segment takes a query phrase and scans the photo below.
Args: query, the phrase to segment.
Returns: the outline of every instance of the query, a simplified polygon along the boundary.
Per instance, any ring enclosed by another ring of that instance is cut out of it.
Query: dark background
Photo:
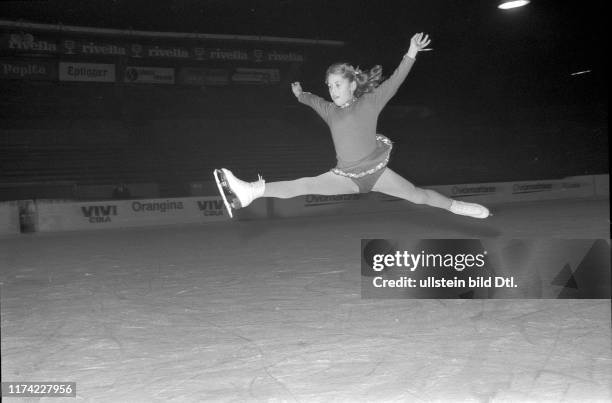
[[[603,1],[574,2],[570,1],[535,0],[526,7],[512,10],[498,10],[496,0],[367,1],[229,0],[199,1],[91,0],[86,2],[72,1],[3,1],[0,5],[0,16],[6,19],[135,30],[216,33],[327,39],[347,42],[354,63],[364,66],[379,64],[392,69],[407,49],[411,36],[416,32],[428,32],[433,39],[435,51],[420,60],[420,75],[409,82],[411,91],[435,99],[443,96],[461,104],[480,95],[502,106],[507,101],[558,102],[580,99],[585,102],[606,102],[607,13]],[[591,69],[591,75],[572,77],[569,73]]]
[[[343,59],[365,68],[381,63],[387,76],[397,66],[415,31],[431,35],[433,52],[421,53],[413,71],[379,120],[379,130],[397,143],[391,167],[420,185],[511,180],[545,179],[608,172],[607,93],[607,16],[603,1],[582,2],[535,0],[525,7],[509,11],[498,10],[496,1],[299,1],[295,0],[195,1],[92,1],[5,1],[0,4],[0,18],[6,20],[165,32],[188,32],[305,38],[344,41],[343,48],[311,48],[312,57],[297,71],[284,77],[280,87],[271,92],[245,88],[226,95],[210,90],[112,88],[59,84],[51,88],[31,90],[30,84],[2,83],[4,92],[2,126],[16,129],[23,120],[44,121],[50,113],[74,120],[75,106],[61,106],[52,111],[34,107],[25,98],[72,98],[75,105],[90,105],[79,113],[79,121],[88,115],[98,123],[107,119],[128,131],[127,139],[103,145],[110,150],[120,150],[125,159],[141,161],[134,169],[127,166],[102,175],[61,177],[81,183],[112,183],[122,176],[129,182],[165,182],[168,196],[188,193],[188,182],[209,180],[209,170],[219,164],[228,165],[242,175],[253,176],[257,170],[270,180],[317,174],[330,168],[335,161],[327,129],[309,109],[295,102],[287,82],[298,79],[308,91],[327,97],[323,74],[329,64]],[[194,133],[185,122],[216,120],[216,131]],[[171,134],[159,132],[159,120],[177,128]],[[4,176],[4,182],[38,180],[34,178]],[[88,142],[70,135],[72,145]],[[146,153],[156,155],[156,161],[145,158]],[[35,171],[54,169],[40,165]],[[296,157],[301,149],[305,162]],[[270,151],[282,143],[283,150]],[[25,150],[13,147],[13,154]],[[228,130],[228,120],[236,127]]]

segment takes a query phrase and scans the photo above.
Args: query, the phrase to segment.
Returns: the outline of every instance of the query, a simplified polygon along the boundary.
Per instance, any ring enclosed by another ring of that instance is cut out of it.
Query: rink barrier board
[[[219,197],[197,197],[195,198],[149,199],[90,202],[63,202],[41,201],[37,202],[38,231],[43,232],[75,230],[87,230],[179,224],[227,221],[229,218]]]
[[[0,202],[0,235],[12,235],[20,233],[20,224],[19,207],[18,202]]]
[[[429,186],[423,188],[435,190],[454,199],[485,204],[568,199],[596,197],[596,187],[601,197],[609,197],[609,188],[604,187],[610,175],[574,176],[556,180],[523,181]],[[310,195],[302,196],[291,199],[273,199],[273,211],[274,217],[286,217],[349,214],[372,211],[373,207],[378,211],[397,211],[409,208],[415,209],[422,207],[407,201],[375,192],[365,194],[330,196],[318,196]]]
[[[609,184],[609,179],[610,181],[609,175],[593,175],[593,179],[595,188],[595,196],[601,198],[608,198],[610,193]]]
[[[35,213],[36,231],[44,232],[151,226],[182,224],[190,224],[231,221],[219,196],[202,197],[153,199],[93,201],[85,202],[40,200],[35,202]],[[426,187],[458,199],[483,203],[499,203],[578,198],[609,197],[609,175],[590,175],[569,177],[557,180],[526,181],[435,186]],[[309,195],[288,199],[258,199],[249,206],[236,212],[236,219],[241,220],[306,216],[356,214],[374,211],[393,211],[422,208],[412,203],[376,192],[365,194],[355,194],[332,196]],[[14,234],[20,232],[19,204],[0,203],[0,234]]]

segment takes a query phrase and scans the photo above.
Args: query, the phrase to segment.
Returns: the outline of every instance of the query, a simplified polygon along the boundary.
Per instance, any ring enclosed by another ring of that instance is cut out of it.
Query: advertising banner
[[[373,198],[372,194],[348,194],[344,195],[327,196],[321,195],[309,195],[301,196],[289,199],[274,199],[273,204],[273,213],[275,217],[313,216],[320,215],[331,215],[364,212],[372,209],[378,203]]]
[[[237,68],[232,76],[232,81],[236,83],[243,84],[251,84],[266,85],[275,84],[280,82],[280,73],[278,69],[268,69],[246,68]]]
[[[506,197],[510,200],[515,201],[529,201],[555,199],[593,197],[595,194],[595,190],[592,176],[576,176],[574,177],[569,177],[559,180],[529,181],[513,182],[508,184]]]
[[[7,59],[0,59],[0,79],[40,80],[56,81],[58,78],[58,68],[57,63],[45,61],[34,61]]]
[[[124,82],[129,83],[138,83],[161,84],[175,84],[175,76],[173,68],[155,67],[129,66],[125,68],[124,77]]]
[[[92,82],[115,82],[115,64],[84,63],[67,62],[59,62],[59,77],[60,81]]]
[[[456,199],[469,199],[475,201],[486,201],[490,202],[494,201],[498,201],[502,199],[506,188],[506,183],[478,183],[476,184],[461,184],[453,185],[431,186],[427,186],[427,188],[437,191],[449,197]]]
[[[0,35],[0,50],[10,51],[13,53],[48,54],[57,54],[59,51],[59,47],[56,39],[49,36],[41,36],[40,34],[32,32],[20,31],[22,32],[11,32]]]
[[[229,220],[220,197],[199,197],[195,198],[151,199],[89,202],[51,202],[41,201],[37,202],[38,218],[38,230],[42,232],[74,230],[92,230],[99,229],[181,224],[215,222]]]
[[[230,80],[230,69],[185,67],[179,70],[177,77],[177,83],[181,85],[208,86],[224,86],[229,84]]]
[[[237,44],[233,45],[238,37],[220,37],[214,40],[203,40],[184,38],[180,40],[154,37],[146,38],[126,35],[114,37],[109,35],[102,37],[90,34],[75,34],[65,33],[57,34],[43,33],[36,31],[13,31],[0,34],[0,52],[12,54],[47,54],[74,56],[109,56],[135,58],[186,60],[225,62],[241,62],[275,64],[301,63],[306,60],[305,51],[295,43],[290,46],[270,43],[272,41],[258,41],[251,37],[252,45]],[[300,42],[309,42],[307,39]]]
[[[65,55],[87,55],[120,56],[125,56],[129,54],[129,48],[128,44],[120,41],[113,42],[97,39],[90,39],[92,40],[71,37],[59,41],[59,52]]]

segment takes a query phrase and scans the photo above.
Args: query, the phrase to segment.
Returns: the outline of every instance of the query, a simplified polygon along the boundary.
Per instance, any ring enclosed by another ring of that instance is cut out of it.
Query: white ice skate
[[[468,216],[475,218],[483,219],[489,217],[490,213],[488,209],[481,205],[475,203],[471,203],[455,200],[453,200],[450,209],[451,212],[456,214]]]
[[[223,168],[221,169],[216,169],[213,173],[220,193],[223,199],[226,208],[230,217],[233,217],[233,209],[238,209],[246,207],[255,199],[263,195],[265,188],[265,181],[259,174],[257,182],[245,182],[235,177],[230,170]]]

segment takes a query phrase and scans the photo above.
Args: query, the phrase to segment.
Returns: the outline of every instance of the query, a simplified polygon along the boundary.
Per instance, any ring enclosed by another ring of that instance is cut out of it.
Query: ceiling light
[[[506,10],[507,9],[509,9],[521,7],[527,5],[531,1],[527,0],[504,0],[503,2],[502,0],[498,6],[498,8]]]

